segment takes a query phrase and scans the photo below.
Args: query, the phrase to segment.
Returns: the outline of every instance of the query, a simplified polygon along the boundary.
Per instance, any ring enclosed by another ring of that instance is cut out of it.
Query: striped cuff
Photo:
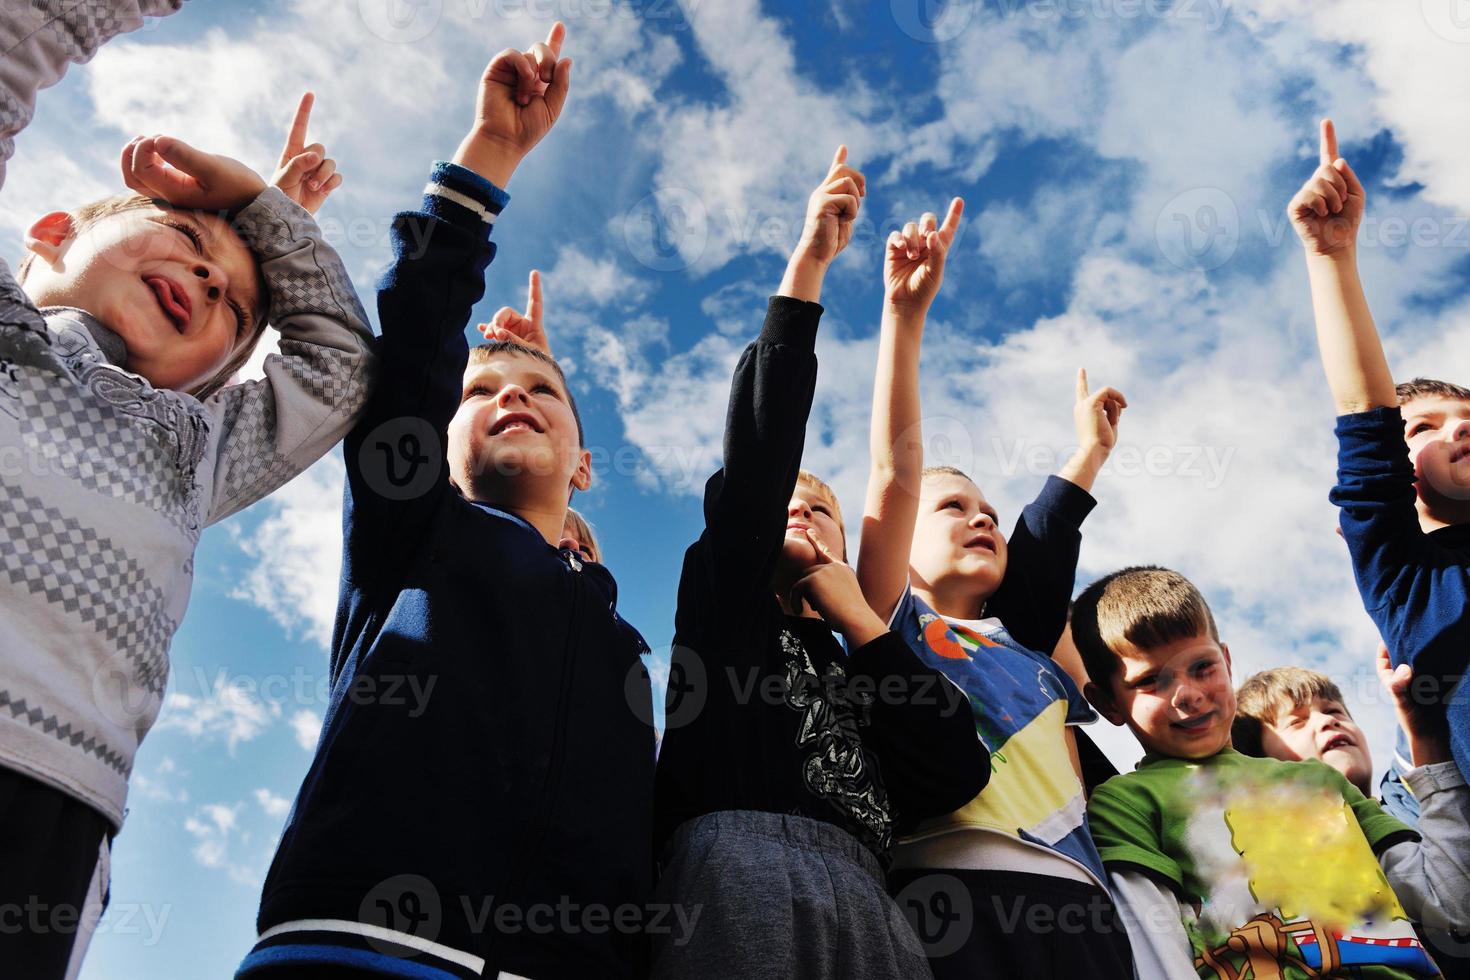
[[[490,181],[467,169],[449,162],[439,161],[434,165],[424,192],[422,211],[464,228],[488,235],[497,217],[509,201],[509,195]]]
[[[330,966],[383,976],[412,978],[416,980],[478,980],[484,968],[484,960],[478,956],[412,935],[365,923],[336,920],[302,920],[279,924],[263,932],[236,972],[236,980],[248,980],[261,972],[286,967]]]

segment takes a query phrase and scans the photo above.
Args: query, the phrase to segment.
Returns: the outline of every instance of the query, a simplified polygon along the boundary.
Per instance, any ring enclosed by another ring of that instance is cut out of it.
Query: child
[[[1461,926],[1470,915],[1470,875],[1462,858],[1469,843],[1470,793],[1428,778],[1421,826],[1424,841],[1356,789],[1341,773],[1317,760],[1294,762],[1248,758],[1230,747],[1236,709],[1228,648],[1221,642],[1210,610],[1191,582],[1175,572],[1153,567],[1123,569],[1087,587],[1074,604],[1073,633],[1091,679],[1087,695],[1111,723],[1127,725],[1147,751],[1136,771],[1111,779],[1094,793],[1087,808],[1092,831],[1129,923],[1140,979],[1256,977],[1367,976],[1387,978],[1437,975],[1432,962],[1415,936],[1411,918],[1435,928]]]
[[[638,657],[647,645],[615,612],[616,585],[603,566],[574,561],[558,547],[572,490],[589,488],[592,474],[574,401],[556,361],[524,337],[468,349],[464,334],[495,250],[488,239],[512,172],[555,123],[567,96],[572,61],[559,57],[566,29],[557,23],[544,43],[495,55],[481,79],[476,120],[451,163],[436,164],[420,211],[398,214],[393,225],[396,259],[379,288],[381,377],[363,421],[348,437],[343,576],[331,665],[334,688],[319,748],[301,788],[263,889],[258,939],[238,977],[298,976],[316,969],[338,976],[629,978],[638,973],[638,925],[652,874],[650,844],[653,750],[650,691]]]
[[[1237,711],[1232,738],[1233,746],[1246,755],[1293,761],[1315,758],[1338,770],[1362,795],[1371,797],[1372,761],[1366,738],[1353,719],[1339,688],[1329,677],[1316,671],[1291,666],[1268,669],[1250,676],[1236,692]]]
[[[509,306],[500,307],[489,323],[479,323],[476,328],[487,342],[522,342],[551,353],[543,325],[544,309],[542,286],[539,272],[532,269],[529,279],[526,312],[522,313]],[[574,552],[583,562],[601,563],[601,553],[593,528],[578,511],[569,506],[559,543],[560,548]]]
[[[727,415],[723,467],[705,486],[705,532],[687,551],[680,583],[666,728],[657,776],[656,840],[663,845],[659,899],[703,911],[693,935],[683,944],[654,937],[653,976],[657,978],[908,978],[928,975],[922,950],[882,886],[894,825],[949,810],[978,791],[989,771],[957,692],[921,664],[864,604],[853,570],[842,561],[845,545],[836,498],[821,480],[799,471],[805,428],[814,393],[820,290],[827,268],[850,238],[865,183],[842,148],[809,203],[807,221],[761,332],[737,364]],[[846,657],[832,630],[840,632],[852,653]]]
[[[918,656],[960,686],[969,697],[975,727],[991,752],[990,784],[947,814],[922,824],[897,848],[890,888],[905,894],[942,874],[962,884],[974,921],[961,920],[963,943],[934,937],[932,967],[937,978],[1071,974],[1123,978],[1132,976],[1126,934],[1113,921],[1105,876],[1085,824],[1080,765],[1067,727],[1095,719],[1071,680],[1047,655],[1062,635],[1080,544],[1079,526],[1095,502],[1087,492],[1116,439],[1124,398],[1112,388],[1088,395],[1084,374],[1078,379],[1078,453],[1025,512],[1008,548],[993,510],[967,475],[952,468],[923,469],[918,356],[926,315],[941,282],[947,251],[956,234],[964,202],[955,199],[941,227],[932,213],[889,238],[886,262],[886,290],[871,434],[872,464],[858,573],[869,606],[909,643]],[[1080,929],[1057,927],[1084,910],[1099,910],[1099,916],[1079,914]],[[1017,930],[1017,922],[1046,921],[1051,927]],[[933,922],[944,921],[942,908],[919,910]]]
[[[0,881],[0,908],[43,906],[76,929],[0,931],[0,960],[11,975],[42,979],[76,972],[107,897],[110,841],[121,827],[135,752],[159,713],[169,670],[169,645],[187,606],[200,531],[266,495],[326,453],[347,430],[366,397],[370,333],[346,272],[299,201],[326,160],[317,150],[296,152],[272,186],[238,162],[160,137],[132,141],[123,154],[124,183],[138,193],[42,215],[29,230],[17,279],[0,263],[0,443],[22,463],[4,467],[5,541],[0,603]],[[0,63],[0,99],[26,118],[36,85],[55,80],[67,57],[89,54],[113,31],[169,5],[93,4],[10,4],[0,34],[21,27],[31,32]],[[267,310],[282,339],[261,380],[226,387],[265,329]],[[0,104],[7,153],[14,126]],[[293,135],[304,130],[307,105],[298,113]],[[30,18],[62,10],[49,22],[31,23]]]
[[[1236,691],[1237,713],[1232,735],[1233,746],[1245,755],[1291,761],[1316,758],[1341,772],[1364,796],[1370,796],[1373,765],[1366,738],[1355,723],[1337,686],[1326,674],[1295,667],[1280,667],[1258,672]],[[1393,669],[1386,647],[1380,644],[1378,659],[1379,679],[1393,697],[1402,732],[1408,741],[1411,760],[1404,764],[1406,794],[1425,795],[1465,784],[1450,754],[1440,712],[1421,710],[1411,695],[1411,670],[1406,664]],[[1419,932],[1445,977],[1454,980],[1470,977],[1470,964],[1465,960],[1466,938],[1429,929]],[[1460,861],[1470,861],[1470,852],[1459,856]]]
[[[1470,697],[1451,695],[1470,661],[1470,390],[1445,382],[1420,379],[1395,387],[1364,295],[1356,266],[1356,235],[1365,205],[1365,190],[1347,162],[1338,156],[1335,130],[1330,120],[1322,120],[1319,167],[1287,207],[1305,249],[1319,344],[1338,417],[1339,460],[1338,483],[1332,492],[1364,605],[1389,649],[1394,664],[1409,664],[1420,685],[1428,685],[1447,716],[1451,750],[1463,773],[1470,773]],[[1386,775],[1385,798],[1412,821],[1412,799],[1397,788],[1399,764]]]

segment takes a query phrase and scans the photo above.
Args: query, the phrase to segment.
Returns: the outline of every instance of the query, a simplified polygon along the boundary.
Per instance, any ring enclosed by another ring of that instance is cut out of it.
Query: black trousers
[[[82,919],[83,909],[109,823],[99,811],[54,788],[12,770],[0,767],[0,959],[5,975],[40,980],[64,977]]]
[[[1132,958],[1127,934],[1108,893],[1094,885],[1049,876],[1003,871],[977,871],[953,869],[907,869],[890,873],[888,885],[926,950],[935,980],[974,980],[981,977],[1036,979],[1087,977],[1091,980],[1133,980]]]

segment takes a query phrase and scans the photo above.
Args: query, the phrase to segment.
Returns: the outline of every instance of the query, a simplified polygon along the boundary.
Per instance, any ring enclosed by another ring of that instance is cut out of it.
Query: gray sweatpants
[[[878,860],[852,836],[833,825],[808,818],[753,811],[722,811],[692,819],[679,827],[665,846],[655,902],[683,905],[682,920],[696,922],[690,934],[668,933],[652,936],[652,980],[925,980],[932,977],[925,954],[903,915],[886,891]]]

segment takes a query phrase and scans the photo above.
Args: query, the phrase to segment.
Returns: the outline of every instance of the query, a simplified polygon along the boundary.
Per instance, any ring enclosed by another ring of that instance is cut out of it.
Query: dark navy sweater
[[[654,742],[643,639],[615,612],[616,586],[606,569],[558,551],[518,516],[464,499],[448,482],[445,433],[459,401],[468,351],[464,332],[494,252],[488,233],[506,195],[469,171],[440,163],[419,212],[397,214],[393,224],[394,263],[380,283],[379,379],[366,415],[345,443],[344,559],[332,654],[332,698],[319,744],[265,884],[258,924],[262,932],[307,919],[349,923],[347,927],[288,931],[258,945],[252,957],[264,963],[338,962],[383,971],[410,961],[444,971],[413,976],[495,976],[499,970],[540,980],[633,977],[639,968],[636,929],[609,926],[646,901],[652,870],[650,848]],[[368,925],[368,938],[352,938],[353,924]]]
[[[1389,649],[1393,664],[1411,663],[1417,677],[1432,678],[1447,717],[1452,752],[1461,771],[1470,775],[1470,689],[1458,684],[1470,659],[1470,525],[1453,526],[1424,534],[1416,510],[1415,472],[1406,448],[1401,411],[1394,406],[1339,417],[1336,428],[1339,444],[1338,482],[1330,498],[1340,509],[1340,523],[1365,607]]]

